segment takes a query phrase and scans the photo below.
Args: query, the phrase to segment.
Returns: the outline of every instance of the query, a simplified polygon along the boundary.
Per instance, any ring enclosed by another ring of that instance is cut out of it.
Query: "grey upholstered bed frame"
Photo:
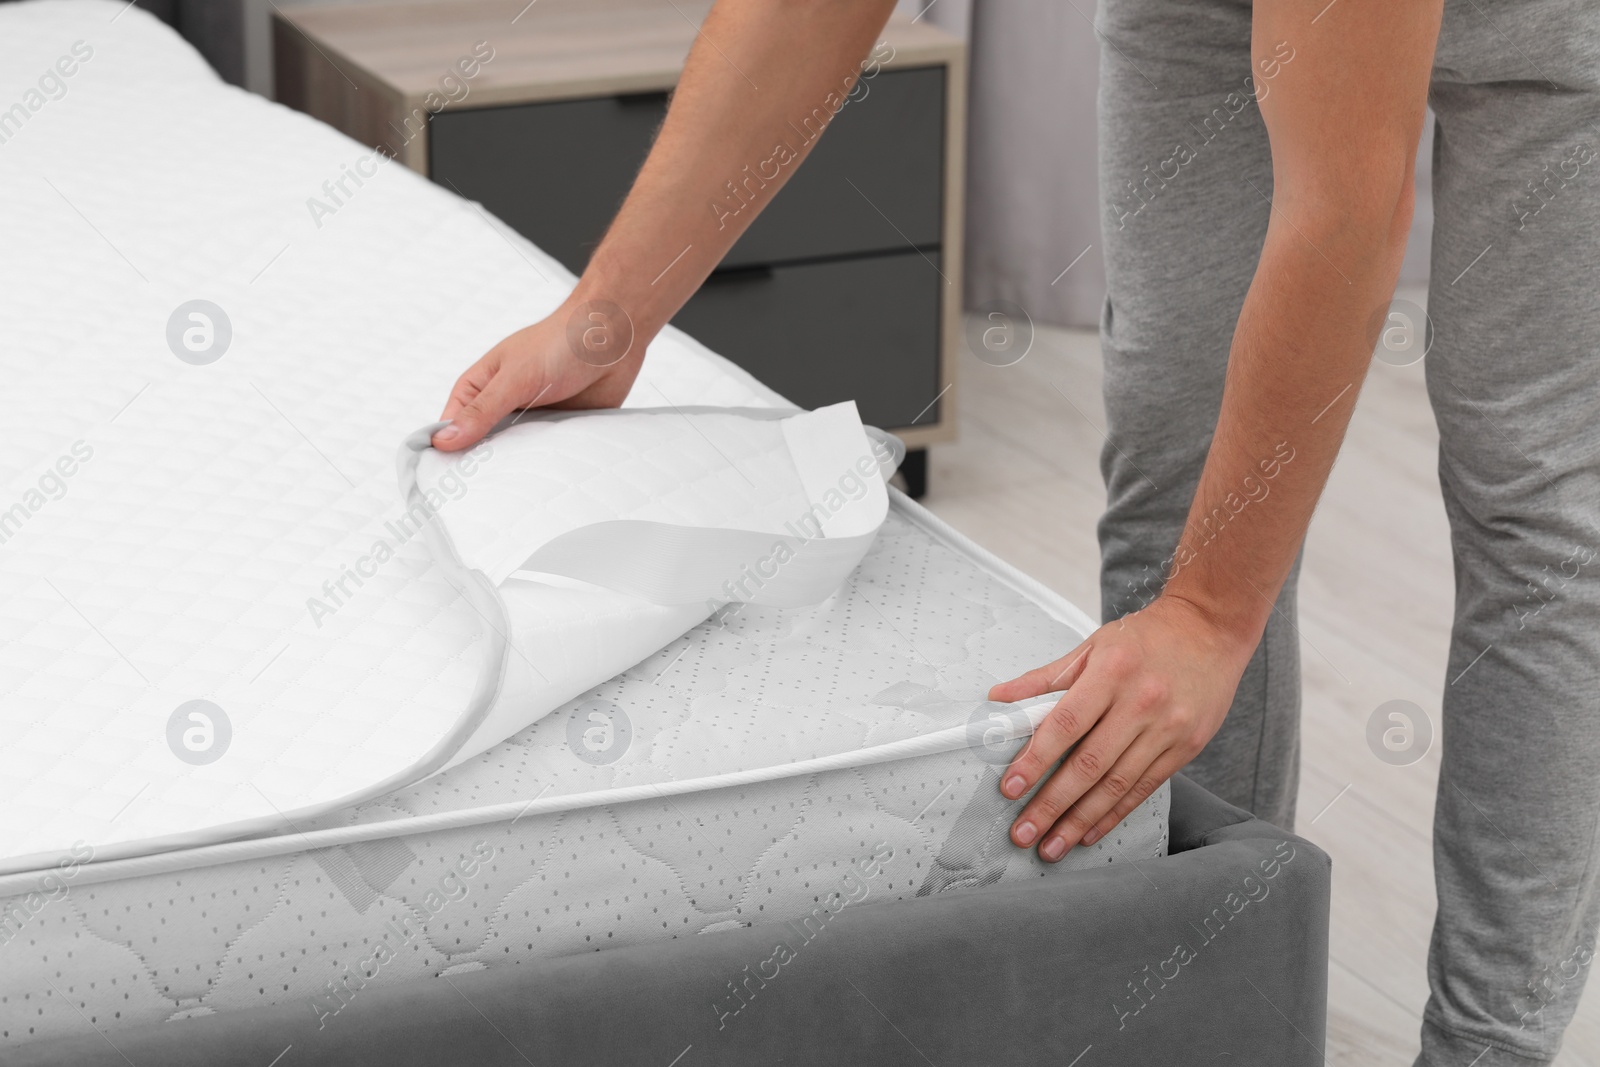
[[[918,1067],[1008,1063],[1087,1067],[1106,1065],[1314,1065],[1324,1061],[1330,860],[1312,844],[1253,818],[1179,777],[1172,793],[1170,855],[1164,859],[1114,865],[1031,886],[952,894],[843,911],[807,943],[791,932],[794,956],[773,963],[777,927],[756,927],[553,961],[366,988],[325,1029],[303,1003],[24,1045],[6,1059],[15,1064],[301,1067],[305,1065],[544,1065],[864,1064]]]

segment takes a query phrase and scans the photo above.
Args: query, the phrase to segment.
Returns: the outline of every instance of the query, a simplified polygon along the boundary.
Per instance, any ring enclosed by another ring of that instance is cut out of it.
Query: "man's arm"
[[[599,407],[620,405],[637,375],[646,345],[688,299],[800,163],[817,139],[803,133],[826,123],[842,107],[894,5],[894,0],[718,0],[696,38],[661,130],[625,202],[572,293],[551,316],[504,339],[459,378],[442,413],[454,424],[434,436],[434,445],[449,452],[472,446],[509,412],[524,406]],[[726,209],[733,187],[746,205],[734,214]]]
[[[1373,315],[1392,297],[1411,219],[1413,170],[1442,5],[1441,0],[1396,5],[1377,0],[1256,0],[1252,27],[1254,60],[1269,60],[1275,43],[1287,41],[1296,51],[1260,104],[1271,143],[1274,181],[1270,224],[1233,339],[1218,425],[1162,595],[1141,611],[1101,628],[1067,657],[994,688],[991,699],[1012,702],[1071,687],[1002,779],[1005,796],[1022,796],[1076,743],[1076,747],[1014,822],[1012,839],[1053,861],[1079,842],[1093,844],[1200,751],[1220,726],[1301,544],[1345,431],[1374,346]]]

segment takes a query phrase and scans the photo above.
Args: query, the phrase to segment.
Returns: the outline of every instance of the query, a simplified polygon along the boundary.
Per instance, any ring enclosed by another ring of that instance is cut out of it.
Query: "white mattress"
[[[1089,630],[1087,616],[963,540],[898,493],[874,545],[841,591],[815,607],[734,606],[571,701],[443,772],[370,798],[361,791],[411,769],[453,729],[481,680],[488,630],[418,538],[316,626],[305,601],[370,546],[400,507],[393,457],[404,436],[433,415],[458,370],[502,336],[554,307],[572,280],[554,261],[471,205],[392,165],[318,228],[303,202],[366,150],[309,119],[220,84],[188,48],[153,19],[118,2],[81,1],[0,5],[0,105],[23,100],[29,117],[0,147],[0,188],[12,219],[0,258],[8,334],[0,365],[10,393],[0,508],[24,507],[0,549],[0,800],[8,814],[0,890],[0,1043],[298,999],[333,1025],[353,972],[419,978],[816,914],[816,910],[1039,877],[1165,852],[1165,789],[1110,838],[1049,868],[1004,839],[1011,812],[994,787],[1007,745],[978,746],[991,711],[1026,732],[1025,712],[981,703],[987,685],[1057,655]],[[629,405],[778,407],[782,398],[671,329],[653,345]],[[174,708],[200,696],[228,709],[238,741],[219,762],[197,768],[172,756],[164,728]],[[225,308],[234,332],[228,353],[205,368],[179,361],[166,345],[168,316],[196,296]],[[29,89],[81,40],[92,54],[35,110]],[[504,603],[529,593],[505,573]]]

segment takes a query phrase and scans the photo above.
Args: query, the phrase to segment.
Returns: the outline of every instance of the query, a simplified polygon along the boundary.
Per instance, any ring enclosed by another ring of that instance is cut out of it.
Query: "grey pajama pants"
[[[1600,386],[1600,4],[1578,0],[1448,0],[1432,80],[1435,227],[1429,311],[1436,331],[1424,368],[1441,439],[1438,470],[1451,528],[1457,591],[1442,724],[1443,766],[1433,831],[1439,908],[1430,953],[1421,1066],[1481,1067],[1548,1063],[1557,1050],[1594,958],[1600,907]],[[1272,180],[1267,134],[1252,98],[1249,0],[1101,0],[1100,168],[1108,294],[1101,325],[1110,441],[1101,456],[1109,503],[1101,525],[1103,614],[1108,620],[1143,606],[1159,588],[1161,566],[1176,545],[1216,421],[1231,336],[1267,227]],[[1185,772],[1224,798],[1290,828],[1298,780],[1300,685],[1295,609],[1295,568],[1219,734]],[[1341,31],[1336,7],[1313,24],[1314,4],[1284,51],[1309,49]]]

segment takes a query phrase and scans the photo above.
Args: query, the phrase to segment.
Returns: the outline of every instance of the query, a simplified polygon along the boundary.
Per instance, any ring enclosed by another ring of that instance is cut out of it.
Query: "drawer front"
[[[883,71],[866,83],[866,93],[835,116],[812,154],[724,260],[724,266],[767,264],[829,256],[938,246],[941,234],[944,67]],[[430,122],[430,173],[434,180],[478,202],[576,272],[580,272],[628,190],[666,109],[667,95],[659,93],[440,112]],[[750,170],[728,175],[728,182],[757,181],[780,170],[770,150],[747,162]],[[710,216],[728,218],[741,203],[726,187],[707,191],[705,209]],[[817,125],[797,116],[783,140],[796,149]]]
[[[813,408],[853,398],[864,421],[890,430],[938,422],[941,275],[938,252],[909,252],[764,269],[717,272],[678,314],[673,323],[802,407]]]
[[[839,254],[907,250],[907,246],[936,247],[941,243],[944,110],[944,67],[884,72],[867,82],[867,96],[848,104],[835,118],[811,154],[725,258],[723,266],[757,265]]]
[[[431,118],[429,136],[430,176],[438,183],[476,201],[575,273],[580,273],[630,187],[665,112],[667,97],[663,93],[441,112]]]

